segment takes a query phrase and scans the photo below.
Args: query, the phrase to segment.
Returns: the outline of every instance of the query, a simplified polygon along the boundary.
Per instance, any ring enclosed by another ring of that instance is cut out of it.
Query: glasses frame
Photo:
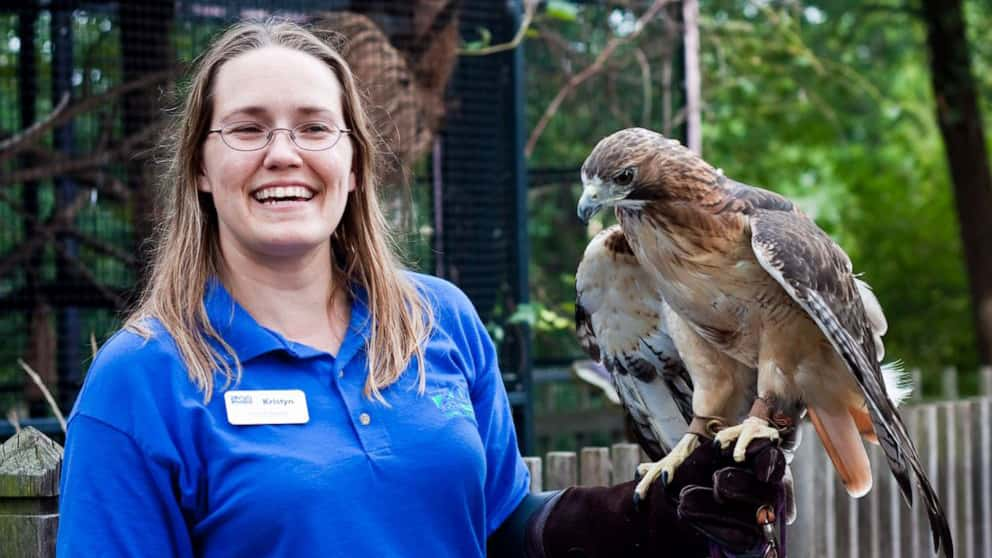
[[[264,144],[256,148],[247,149],[235,147],[229,143],[225,136],[228,135],[223,131],[227,128],[230,128],[239,124],[252,123],[264,129],[267,126],[253,122],[246,121],[242,122],[236,122],[228,125],[223,128],[209,129],[207,135],[215,133],[219,134],[224,145],[233,150],[241,152],[251,152],[263,150],[269,146],[272,142],[276,132],[283,131],[288,133],[290,139],[294,146],[305,151],[316,152],[325,151],[331,149],[339,143],[342,137],[351,133],[352,130],[321,122],[320,123],[338,131],[338,135],[332,144],[327,147],[316,149],[305,147],[298,143],[295,132],[300,128],[317,122],[306,122],[292,128],[269,128],[266,134],[266,140]]]

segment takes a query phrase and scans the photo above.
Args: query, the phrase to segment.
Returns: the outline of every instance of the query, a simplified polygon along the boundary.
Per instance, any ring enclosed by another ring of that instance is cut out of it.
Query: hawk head
[[[715,173],[714,169],[676,140],[671,140],[653,131],[641,128],[628,128],[606,137],[599,142],[585,161],[581,169],[583,192],[578,205],[578,217],[585,222],[604,207],[640,209],[650,202],[671,199],[693,199],[694,180],[685,181],[703,170],[708,174]]]

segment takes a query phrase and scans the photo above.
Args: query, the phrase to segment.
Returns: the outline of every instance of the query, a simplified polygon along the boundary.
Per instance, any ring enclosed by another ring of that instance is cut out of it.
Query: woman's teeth
[[[254,199],[261,202],[294,201],[300,200],[305,201],[313,198],[313,192],[307,188],[300,186],[282,186],[266,188],[256,191],[253,195]]]

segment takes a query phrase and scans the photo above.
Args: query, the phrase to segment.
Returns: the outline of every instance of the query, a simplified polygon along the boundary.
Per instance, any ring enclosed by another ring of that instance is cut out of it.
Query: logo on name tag
[[[231,425],[296,424],[303,424],[309,422],[309,415],[305,395],[302,390],[241,390],[225,392],[225,403],[228,421]]]

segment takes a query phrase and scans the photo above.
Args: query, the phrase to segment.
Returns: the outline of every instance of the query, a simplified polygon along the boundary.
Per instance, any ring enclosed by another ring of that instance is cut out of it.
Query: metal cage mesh
[[[387,204],[397,221],[414,227],[399,238],[417,268],[449,278],[467,292],[485,320],[497,320],[526,295],[520,281],[519,188],[521,178],[517,140],[519,103],[513,53],[481,57],[458,57],[459,42],[485,29],[498,41],[511,34],[518,8],[500,1],[467,3],[439,0],[362,2],[217,0],[209,2],[43,2],[0,13],[0,139],[5,151],[0,160],[0,412],[16,412],[20,419],[48,415],[47,405],[21,369],[20,358],[56,393],[63,411],[69,410],[83,379],[94,347],[117,328],[141,281],[147,243],[154,222],[155,142],[161,138],[164,113],[176,104],[175,81],[218,32],[240,18],[284,17],[310,25],[331,26],[351,37],[344,52],[369,96],[369,110],[392,155],[383,186]],[[512,342],[505,345],[511,392],[520,393],[524,343]],[[30,130],[41,123],[40,135]]]

